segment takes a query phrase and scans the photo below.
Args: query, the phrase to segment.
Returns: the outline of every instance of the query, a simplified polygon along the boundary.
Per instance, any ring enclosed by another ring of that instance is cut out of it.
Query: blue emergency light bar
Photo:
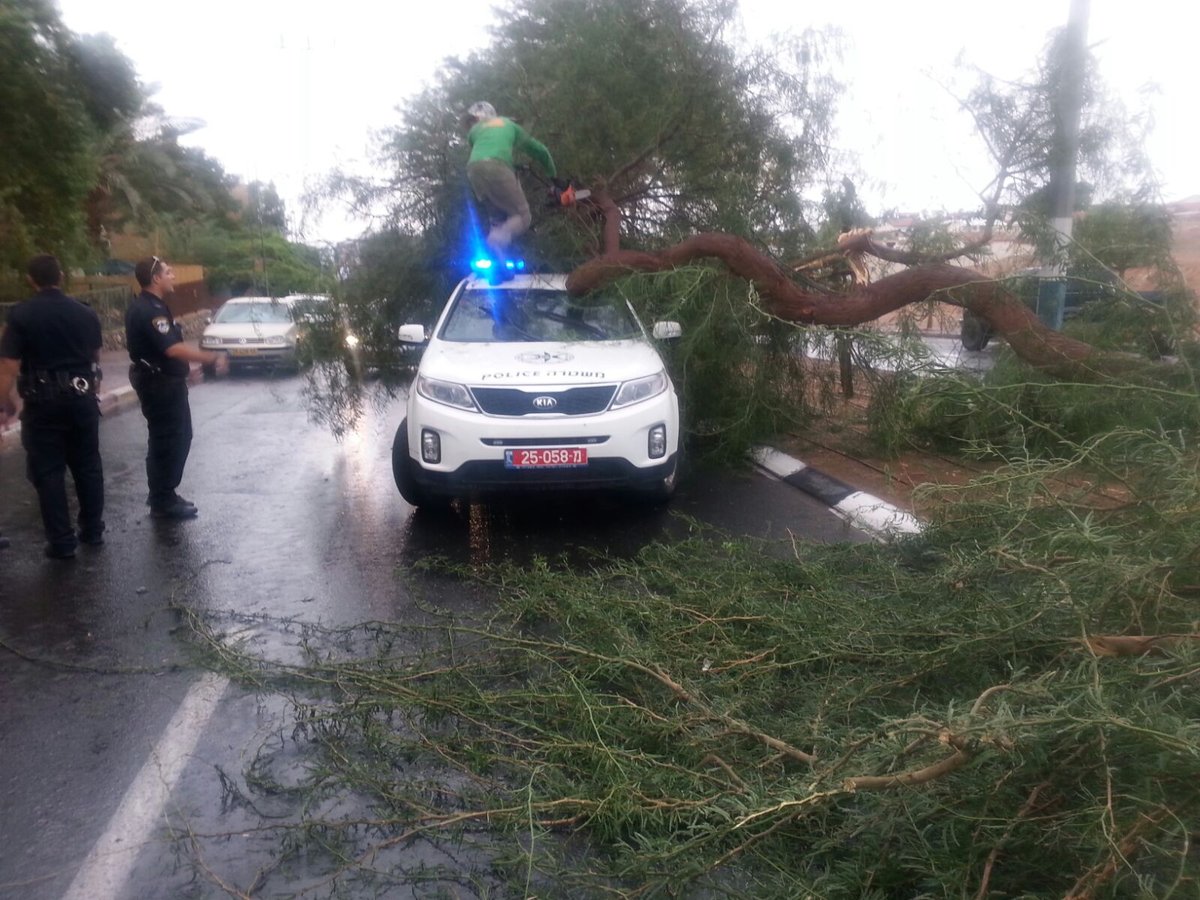
[[[508,272],[514,273],[525,272],[526,264],[523,259],[508,259],[499,261],[486,257],[481,257],[471,261],[471,269],[479,275],[485,277],[497,274],[497,270],[501,267]]]

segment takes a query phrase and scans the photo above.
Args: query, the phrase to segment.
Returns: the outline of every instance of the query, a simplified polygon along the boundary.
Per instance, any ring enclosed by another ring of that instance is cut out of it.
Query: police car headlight
[[[462,409],[477,411],[477,407],[467,388],[460,384],[442,381],[423,376],[419,376],[417,380],[417,388],[419,395],[436,402]]]
[[[655,374],[623,383],[618,391],[612,404],[612,408],[620,408],[644,401],[665,392],[669,383],[665,372],[661,371]]]
[[[201,348],[209,348],[221,346],[221,339],[214,337],[204,336],[201,340]]]
[[[277,346],[282,346],[290,343],[286,335],[278,335],[276,336],[267,337],[266,343]]]

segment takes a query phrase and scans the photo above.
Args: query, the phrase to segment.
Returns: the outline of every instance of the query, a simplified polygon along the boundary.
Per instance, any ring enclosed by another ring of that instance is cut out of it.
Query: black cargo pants
[[[53,399],[27,400],[22,412],[21,440],[25,450],[27,476],[37,492],[47,542],[57,551],[72,551],[77,543],[69,512],[64,473],[69,469],[73,477],[78,504],[78,525],[80,533],[86,536],[97,536],[103,532],[104,485],[102,464],[99,447],[99,409],[94,395],[66,394]]]

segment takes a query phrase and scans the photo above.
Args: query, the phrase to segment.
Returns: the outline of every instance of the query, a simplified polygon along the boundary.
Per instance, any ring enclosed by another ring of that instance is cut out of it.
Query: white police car
[[[427,336],[422,325],[405,325],[398,330],[402,343],[427,343],[408,396],[407,415],[395,435],[392,472],[402,497],[414,506],[443,505],[453,498],[523,491],[580,489],[628,491],[661,502],[673,495],[680,455],[679,400],[660,355],[627,301],[612,291],[574,298],[566,293],[566,275],[518,274],[498,284],[472,275],[455,288],[433,331]],[[659,322],[652,332],[659,339],[679,337],[679,323]]]

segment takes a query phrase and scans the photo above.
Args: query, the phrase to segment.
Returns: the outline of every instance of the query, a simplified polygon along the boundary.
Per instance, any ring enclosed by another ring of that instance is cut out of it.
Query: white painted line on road
[[[192,685],[110,820],[104,833],[94,845],[62,900],[113,900],[121,896],[140,850],[163,823],[163,813],[172,791],[229,682],[224,676],[208,673]]]

